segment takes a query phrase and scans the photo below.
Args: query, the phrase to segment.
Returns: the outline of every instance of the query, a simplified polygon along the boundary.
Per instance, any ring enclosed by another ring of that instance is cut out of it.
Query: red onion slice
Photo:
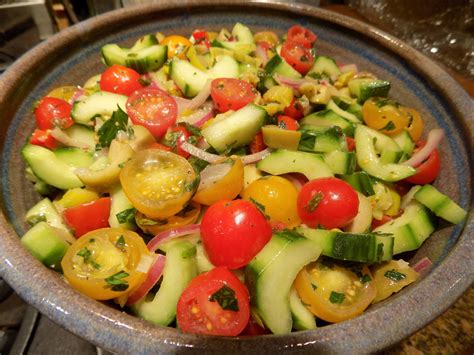
[[[204,104],[203,106],[193,113],[187,116],[182,116],[178,118],[178,122],[186,122],[192,125],[194,125],[198,127],[202,126],[206,121],[213,117],[213,106],[210,102],[208,106],[208,104]]]
[[[218,164],[214,164],[206,166],[200,173],[200,182],[197,190],[198,192],[208,187],[226,176],[232,168],[233,164],[229,163],[222,163]]]
[[[194,110],[198,108],[205,103],[210,95],[211,91],[211,79],[208,79],[203,88],[196,97],[190,100],[181,97],[173,96],[178,106],[178,116],[186,109],[190,110]]]
[[[157,254],[154,262],[147,274],[145,281],[128,297],[126,304],[129,306],[133,305],[147,295],[150,290],[154,287],[159,280],[162,275],[164,268],[166,259],[165,255]]]
[[[420,273],[427,269],[428,267],[432,265],[432,263],[430,259],[426,257],[423,257],[422,259],[413,266],[413,268],[416,272]]]
[[[241,157],[242,162],[244,165],[256,162],[261,160],[272,152],[272,150],[271,148],[267,148],[259,152],[253,154],[247,155]]]
[[[279,84],[288,86],[294,89],[299,89],[300,86],[306,83],[320,84],[321,83],[317,80],[312,78],[307,77],[307,78],[298,79],[282,76],[284,75],[278,74],[274,74],[273,77]]]
[[[85,93],[85,89],[79,86],[78,86],[75,91],[71,98],[70,98],[69,102],[71,105],[82,97]]]
[[[228,158],[227,157],[209,153],[201,149],[200,149],[193,145],[188,142],[183,142],[181,148],[188,153],[200,159],[210,163],[218,163],[223,161]]]
[[[269,59],[268,53],[266,49],[260,45],[257,45],[255,52],[256,57],[260,58],[262,61],[262,65],[260,66],[265,66]]]
[[[444,130],[437,128],[438,129],[433,129],[429,132],[427,140],[425,146],[417,152],[413,154],[411,158],[401,163],[401,164],[410,166],[415,167],[419,165],[429,157],[433,150],[437,148],[444,135]]]
[[[162,232],[158,234],[148,242],[147,247],[151,252],[155,252],[158,249],[159,245],[169,240],[182,236],[200,232],[200,224],[191,224]]]

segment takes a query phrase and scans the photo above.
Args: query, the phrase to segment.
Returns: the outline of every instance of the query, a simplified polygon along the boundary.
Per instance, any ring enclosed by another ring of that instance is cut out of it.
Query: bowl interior
[[[368,71],[392,83],[391,97],[420,111],[428,129],[441,126],[447,133],[440,150],[443,167],[436,185],[465,208],[469,208],[472,194],[472,166],[468,119],[453,107],[453,102],[437,84],[437,79],[420,72],[424,63],[416,63],[409,58],[398,53],[400,46],[399,42],[376,40],[366,35],[351,21],[315,9],[310,15],[303,7],[284,5],[229,5],[217,7],[213,5],[182,6],[167,9],[162,6],[121,10],[68,29],[33,51],[11,68],[5,77],[13,80],[1,83],[0,108],[2,124],[0,128],[1,160],[1,205],[5,220],[1,232],[6,235],[23,234],[27,228],[24,218],[25,211],[40,199],[24,176],[25,166],[20,155],[21,148],[34,127],[34,119],[31,113],[34,103],[51,89],[64,85],[82,85],[90,76],[100,73],[105,67],[100,60],[100,47],[108,42],[129,45],[141,35],[158,32],[190,35],[195,28],[219,30],[223,27],[230,29],[237,21],[246,24],[254,31],[272,29],[282,34],[295,23],[308,27],[318,35],[317,54],[333,56],[340,63],[355,63],[360,70]],[[58,275],[41,269],[41,265],[23,251],[10,252],[21,246],[2,238],[0,244],[4,249],[2,259],[12,264],[3,268],[4,276],[22,296],[52,318],[74,332],[109,349],[122,351],[135,349],[136,343],[143,345],[155,344],[170,349],[177,345],[192,344],[199,347],[205,344],[214,350],[225,345],[229,350],[245,349],[234,340],[217,340],[209,337],[196,337],[183,335],[172,329],[156,327],[78,295],[63,285]],[[260,346],[268,350],[276,346],[282,348],[309,339],[321,349],[338,349],[335,336],[367,322],[381,323],[387,315],[385,311],[397,303],[403,304],[416,287],[429,287],[426,276],[406,290],[371,309],[363,316],[341,325],[333,325],[314,333],[304,332],[284,337],[264,337],[269,341],[257,342],[248,338],[244,347]],[[443,267],[443,262],[450,254],[459,238],[463,236],[463,226],[451,226],[442,223],[439,230],[417,251],[403,257],[414,263],[426,255],[434,262],[430,275]],[[409,329],[399,329],[401,324],[391,323],[388,337],[370,341],[359,339],[350,341],[374,350],[387,346],[414,331],[435,316],[423,315],[425,317]],[[31,285],[31,278],[20,273],[27,269],[44,278],[43,286],[57,288],[59,293],[49,293]],[[111,330],[108,335],[97,334],[84,328],[87,317],[94,317]],[[72,297],[87,311],[86,316],[61,310],[66,297]],[[133,342],[127,341],[137,331],[144,332]],[[413,313],[416,317],[416,303],[407,302]],[[126,329],[130,332],[123,340],[117,340]],[[49,305],[40,306],[42,300],[46,300]],[[163,337],[170,339],[170,343],[163,342]],[[16,287],[22,280],[26,285]],[[113,317],[109,322],[104,317]],[[158,334],[161,339],[152,339]],[[51,303],[62,307],[52,307]]]

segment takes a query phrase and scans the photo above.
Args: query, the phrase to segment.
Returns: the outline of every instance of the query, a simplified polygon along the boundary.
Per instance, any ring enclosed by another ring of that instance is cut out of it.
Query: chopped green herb
[[[171,131],[173,132],[171,132],[166,133],[166,134],[163,141],[163,144],[172,148],[175,148],[178,140],[179,138],[182,134],[182,132]]]
[[[397,282],[401,280],[406,278],[406,275],[395,270],[395,269],[391,269],[393,270],[386,271],[384,275],[387,278]]]
[[[313,290],[316,290],[317,289],[317,285],[313,283],[311,283],[311,286]]]
[[[118,106],[118,110],[114,111],[111,118],[105,122],[100,128],[98,132],[99,141],[98,146],[100,148],[104,148],[109,147],[111,142],[116,136],[119,131],[122,131],[130,133],[131,128],[127,127],[128,121],[128,115]]]
[[[199,177],[196,177],[193,181],[185,185],[185,191],[189,192],[194,191],[196,190],[199,185],[200,179]]]
[[[30,226],[34,226],[35,225],[38,223],[42,222],[46,222],[47,220],[46,216],[44,215],[35,215],[31,217],[30,217],[27,221]]]
[[[151,84],[152,80],[149,78],[140,77],[138,80],[139,83],[143,86],[149,86]]]
[[[125,240],[123,235],[120,235],[120,236],[117,240],[115,244],[117,248],[120,248],[118,249],[123,250],[125,246]]]
[[[310,213],[314,212],[317,207],[324,197],[324,194],[321,192],[317,192],[311,199],[305,207],[306,210]]]
[[[196,173],[199,174],[209,163],[203,160],[193,156],[192,156],[188,158],[188,162],[192,165]]]
[[[323,77],[320,73],[312,72],[306,75],[314,79],[318,80],[323,79]]]
[[[364,284],[371,281],[372,279],[370,275],[368,274],[364,274],[364,276],[363,274],[361,278],[360,276],[360,282]]]
[[[134,207],[127,209],[120,212],[116,214],[116,217],[119,223],[121,224],[129,222],[133,222],[137,211]]]
[[[377,259],[378,261],[382,260],[382,258],[384,254],[384,245],[383,243],[379,243],[378,245],[377,243]]]
[[[394,121],[390,121],[382,128],[381,129],[381,130],[385,130],[390,131],[395,129],[396,127],[394,123],[392,122]]]
[[[110,288],[114,291],[124,291],[128,289],[129,285],[127,280],[123,280],[130,275],[127,272],[123,271],[119,271],[119,272],[113,275],[106,278],[105,279],[106,284],[107,282],[106,288]]]
[[[401,105],[397,102],[393,100],[386,98],[378,98],[374,99],[374,101],[375,105],[380,108],[386,106],[393,106],[397,108]]]
[[[86,247],[84,247],[77,252],[76,255],[83,257],[85,263],[89,265],[90,265],[96,269],[100,269],[101,268],[100,264],[96,263],[92,256],[92,252]]]
[[[344,293],[340,293],[333,291],[332,291],[330,295],[329,301],[334,304],[342,304],[345,298],[345,294]]]
[[[95,242],[95,238],[91,238],[89,241],[89,243],[94,243]]]
[[[235,295],[235,291],[226,285],[225,285],[209,297],[209,301],[213,302],[217,302],[223,310],[228,310],[236,312],[239,311],[238,301]]]
[[[257,208],[265,217],[268,221],[270,218],[265,212],[265,206],[256,200],[252,198],[250,198],[250,202],[252,202]]]
[[[188,123],[189,122],[184,122],[184,124],[187,130],[193,135],[197,137],[201,137],[202,135],[200,129],[197,127]]]

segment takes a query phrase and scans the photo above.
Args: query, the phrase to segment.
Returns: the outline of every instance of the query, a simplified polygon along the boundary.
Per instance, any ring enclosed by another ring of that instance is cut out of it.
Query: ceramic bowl
[[[237,352],[313,351],[364,353],[382,349],[410,335],[432,320],[456,300],[473,281],[473,228],[472,195],[473,190],[472,135],[474,125],[472,101],[445,71],[417,51],[387,34],[365,24],[333,13],[303,5],[279,4],[268,1],[241,2],[237,1],[176,1],[124,9],[94,18],[67,29],[33,49],[8,69],[0,81],[1,204],[0,227],[0,273],[20,296],[50,318],[70,331],[108,350],[121,353],[141,353],[199,351],[226,353]],[[431,269],[417,282],[388,300],[373,307],[356,319],[310,331],[298,332],[288,335],[239,338],[221,338],[183,334],[175,329],[156,326],[78,294],[65,283],[58,274],[42,266],[21,247],[18,236],[23,234],[27,227],[24,220],[25,211],[39,198],[24,177],[24,164],[18,153],[34,126],[31,109],[35,101],[56,86],[82,84],[89,76],[103,71],[99,53],[101,46],[112,41],[127,45],[143,34],[156,32],[190,34],[194,28],[218,29],[222,27],[231,28],[236,21],[248,24],[253,30],[272,29],[282,34],[293,24],[302,24],[318,34],[317,52],[332,56],[342,63],[353,63],[392,83],[391,97],[418,109],[427,123],[427,129],[438,126],[445,130],[446,138],[441,145],[442,171],[436,185],[470,211],[467,224],[455,226],[444,224],[418,251],[404,256],[414,263],[426,255],[434,262]]]

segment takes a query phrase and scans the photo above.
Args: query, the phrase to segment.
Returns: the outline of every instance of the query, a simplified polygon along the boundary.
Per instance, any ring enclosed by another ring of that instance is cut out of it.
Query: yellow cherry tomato
[[[64,86],[53,89],[45,96],[49,97],[58,98],[67,101],[71,100],[71,99],[74,95],[78,89],[77,87],[73,86]]]
[[[164,38],[161,42],[162,45],[167,45],[168,49],[168,58],[172,58],[176,56],[181,59],[185,59],[185,52],[192,44],[188,39],[182,36],[176,35],[172,35]]]
[[[388,135],[393,135],[402,131],[408,124],[408,117],[400,111],[400,105],[394,101],[386,98],[370,98],[364,102],[362,109],[363,120],[368,126],[381,132]]]
[[[264,212],[270,219],[270,221],[283,222],[289,228],[295,227],[301,223],[297,210],[297,201],[298,191],[294,185],[286,179],[278,176],[266,176],[252,182],[242,193],[242,198],[249,201],[255,202],[264,208]]]
[[[243,164],[240,158],[236,157],[219,164],[208,165],[201,173],[201,180],[197,191],[193,198],[194,201],[204,205],[210,205],[220,200],[225,199],[233,200],[240,193],[243,187],[244,179],[244,169]]]
[[[87,233],[70,246],[62,260],[61,264],[65,277],[73,288],[86,295],[97,300],[107,300],[131,293],[144,281],[146,274],[136,269],[143,257],[152,257],[141,237],[134,232],[121,228],[104,228]]]
[[[294,285],[300,297],[310,311],[319,318],[334,323],[353,318],[361,314],[371,303],[375,297],[377,291],[368,268],[363,266],[357,274],[354,271],[333,263],[326,263],[321,260],[319,260],[306,266],[300,271],[295,280]]]
[[[148,149],[137,152],[125,165],[120,174],[120,181],[123,189],[126,195],[134,207],[151,219],[164,219],[172,216],[181,211],[191,198],[194,190],[194,185],[196,182],[196,175],[194,169],[186,159],[174,153],[157,149]]]
[[[419,274],[414,270],[407,263],[402,260],[393,260],[380,264],[376,264],[372,267],[372,271],[374,282],[377,292],[372,304],[383,300],[389,297],[390,295],[399,291],[404,287],[417,280]]]
[[[388,188],[392,201],[390,208],[385,211],[385,214],[389,216],[394,216],[398,215],[400,211],[401,199],[401,198],[397,191],[392,187],[388,187]]]
[[[424,126],[423,120],[422,120],[421,116],[418,111],[412,108],[405,107],[401,107],[400,112],[407,117],[408,121],[406,129],[415,143],[421,138],[423,132]]]
[[[262,31],[254,34],[254,39],[256,43],[261,42],[266,42],[272,47],[274,47],[279,43],[279,39],[276,33],[272,31]]]

